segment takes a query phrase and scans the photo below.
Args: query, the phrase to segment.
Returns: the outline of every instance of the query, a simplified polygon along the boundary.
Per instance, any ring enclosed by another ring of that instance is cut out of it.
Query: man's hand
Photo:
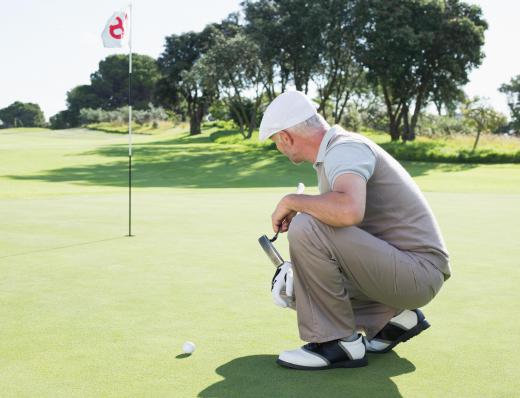
[[[286,307],[294,308],[293,287],[293,275],[292,264],[289,262],[283,262],[285,263],[278,267],[272,280],[272,295],[274,303],[279,306],[283,308],[288,308]]]
[[[364,178],[356,174],[346,173],[337,177],[333,187],[333,191],[318,195],[305,195],[291,194],[284,196],[277,206],[272,216],[272,223],[274,232],[286,232],[289,228],[291,221],[298,212],[309,214],[325,224],[335,227],[344,227],[356,225],[362,222],[364,216],[366,204],[366,182]]]
[[[287,232],[291,221],[296,216],[297,212],[288,207],[288,197],[292,195],[288,195],[281,199],[274,211],[272,215],[272,226],[274,232]]]

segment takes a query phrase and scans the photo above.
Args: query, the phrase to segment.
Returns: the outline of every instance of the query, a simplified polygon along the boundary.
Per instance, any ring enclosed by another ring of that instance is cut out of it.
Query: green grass
[[[37,127],[21,128],[17,127],[19,128],[10,128],[0,129],[0,134],[15,133],[20,133],[37,132],[50,131],[49,129],[41,127]]]
[[[516,397],[520,388],[518,368],[520,324],[516,306],[519,301],[520,165],[484,165],[405,162],[406,166],[424,191],[436,214],[450,250],[454,274],[436,299],[424,309],[433,328],[387,355],[370,356],[368,368],[322,372],[300,372],[281,369],[273,362],[281,350],[298,347],[295,313],[274,307],[268,291],[273,269],[255,240],[269,231],[271,211],[279,198],[302,180],[316,193],[313,171],[310,165],[295,167],[277,153],[258,146],[214,142],[207,133],[191,138],[180,130],[168,130],[152,135],[135,136],[134,238],[127,238],[126,136],[79,130],[0,134],[0,396],[5,397],[496,397]],[[195,341],[198,350],[190,357],[179,356],[184,340]],[[278,248],[287,255],[286,240],[282,237]]]

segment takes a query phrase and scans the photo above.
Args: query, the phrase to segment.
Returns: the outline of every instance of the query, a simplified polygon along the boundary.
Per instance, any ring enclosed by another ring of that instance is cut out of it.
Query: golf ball
[[[300,182],[297,187],[297,194],[303,194],[303,193],[305,189],[305,185],[301,182]]]
[[[182,348],[183,352],[187,354],[190,354],[194,352],[196,347],[194,343],[189,341],[187,341],[183,344]]]

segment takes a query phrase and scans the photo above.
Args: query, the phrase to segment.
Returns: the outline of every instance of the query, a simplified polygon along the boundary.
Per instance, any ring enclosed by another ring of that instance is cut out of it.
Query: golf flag
[[[128,49],[129,55],[128,59],[129,63],[128,88],[128,138],[129,144],[128,161],[128,191],[129,195],[128,208],[128,237],[132,236],[132,102],[131,97],[132,75],[132,34],[131,30],[132,6],[131,2],[127,8],[115,12],[107,22],[101,36],[102,38],[104,47],[109,48],[121,48],[128,44]]]
[[[102,38],[104,47],[109,48],[121,48],[128,43],[130,25],[129,22],[129,11],[130,10],[126,9],[114,12],[114,13],[107,22],[104,29],[102,33]]]

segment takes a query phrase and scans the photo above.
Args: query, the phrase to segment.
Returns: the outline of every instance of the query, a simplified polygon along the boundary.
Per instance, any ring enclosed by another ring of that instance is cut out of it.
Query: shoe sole
[[[392,342],[389,346],[382,350],[376,351],[371,351],[367,350],[367,353],[376,354],[381,354],[391,351],[397,344],[405,342],[421,333],[423,331],[427,329],[431,326],[425,318],[424,320],[419,323],[415,326],[406,332],[402,334],[399,338]]]
[[[368,360],[365,355],[362,359],[337,362],[326,366],[318,367],[311,367],[294,364],[283,361],[278,358],[276,362],[281,366],[293,369],[300,370],[323,370],[339,368],[354,368],[363,367],[368,365]]]

